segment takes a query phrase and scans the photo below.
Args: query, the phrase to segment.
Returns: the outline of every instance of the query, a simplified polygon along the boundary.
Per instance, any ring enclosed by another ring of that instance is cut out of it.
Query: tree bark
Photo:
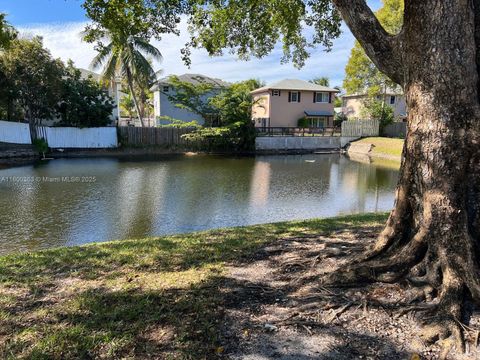
[[[423,337],[430,341],[450,337],[456,340],[457,348],[463,348],[462,330],[460,326],[464,302],[467,296],[480,305],[480,123],[478,63],[480,65],[479,46],[480,1],[458,0],[405,0],[404,27],[398,36],[387,35],[372,18],[373,14],[367,11],[365,1],[359,0],[352,1],[334,0],[343,17],[374,63],[390,77],[404,87],[408,109],[408,127],[394,209],[374,248],[362,259],[344,270],[325,279],[328,283],[346,283],[379,281],[394,282],[406,279],[417,286],[433,289],[436,297],[429,311],[429,321]],[[393,56],[397,70],[388,65],[389,56]],[[372,24],[368,30],[361,29],[366,23]]]

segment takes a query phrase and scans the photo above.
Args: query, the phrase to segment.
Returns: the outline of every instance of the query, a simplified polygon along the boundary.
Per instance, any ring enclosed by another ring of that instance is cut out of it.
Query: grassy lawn
[[[390,156],[401,157],[403,148],[404,140],[402,139],[387,138],[381,137],[368,137],[370,138],[365,138],[358,141],[358,143],[372,144],[375,146],[372,152],[374,156]]]
[[[209,359],[221,357],[222,298],[221,285],[226,276],[225,264],[249,256],[263,245],[280,237],[295,236],[300,238],[313,234],[331,234],[338,230],[356,226],[371,226],[385,221],[386,214],[369,214],[328,219],[274,224],[218,230],[175,236],[113,242],[0,257],[0,359],[28,358],[33,359],[150,358],[173,359]]]

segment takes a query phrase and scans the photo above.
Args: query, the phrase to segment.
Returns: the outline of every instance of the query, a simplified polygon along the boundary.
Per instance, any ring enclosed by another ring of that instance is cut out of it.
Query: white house
[[[121,78],[117,78],[115,81],[110,84],[107,88],[109,96],[113,99],[114,103],[114,108],[111,117],[113,125],[121,118],[120,106],[120,102],[122,98],[126,94],[121,91]],[[84,79],[92,78],[92,79],[100,83],[101,79],[101,75],[86,69],[80,68],[81,76]]]
[[[383,94],[378,96],[378,100],[383,101],[386,106],[390,106],[393,110],[395,121],[402,121],[406,119],[407,113],[407,108],[404,94],[394,90],[388,90]],[[361,115],[364,103],[368,96],[367,94],[352,94],[342,96],[343,103],[342,108],[343,114],[349,119],[358,119],[362,117]]]
[[[205,123],[205,119],[199,115],[192,111],[176,106],[174,102],[171,100],[171,96],[175,94],[175,89],[169,80],[170,77],[166,77],[159,80],[150,90],[154,93],[154,114],[157,119],[158,124],[162,124],[169,123],[168,117],[170,118],[187,122],[195,121],[201,125]],[[223,88],[230,84],[220,79],[212,78],[199,74],[184,74],[177,77],[180,81],[194,84],[207,83],[213,85],[213,91],[201,100],[206,101],[211,97],[214,96]]]

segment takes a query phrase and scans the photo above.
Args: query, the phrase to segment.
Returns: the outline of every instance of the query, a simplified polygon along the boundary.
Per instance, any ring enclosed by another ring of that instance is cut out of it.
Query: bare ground
[[[421,326],[412,310],[413,289],[407,284],[376,284],[354,288],[322,288],[318,280],[323,274],[334,271],[360,253],[375,240],[380,228],[376,227],[339,230],[328,236],[284,236],[264,247],[252,257],[229,265],[229,276],[224,285],[226,322],[223,332],[224,348],[219,349],[225,357],[238,360],[293,359],[456,359],[480,359],[479,339],[480,311],[472,307],[468,317],[462,320],[467,336],[467,353],[459,354],[446,343],[438,343],[432,346],[425,345],[420,338]]]

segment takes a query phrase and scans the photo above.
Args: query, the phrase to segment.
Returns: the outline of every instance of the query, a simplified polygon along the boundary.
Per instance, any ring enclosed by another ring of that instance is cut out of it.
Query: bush
[[[99,127],[106,126],[111,123],[111,117],[114,106],[113,100],[102,86],[92,78],[82,79],[80,70],[76,69],[70,61],[62,79],[62,89],[59,102],[56,107],[57,113],[61,120],[57,126],[70,126],[82,128],[87,127]]]
[[[390,124],[394,122],[394,111],[392,107],[379,101],[375,99],[368,99],[364,104],[362,111],[363,116],[369,119],[375,119],[380,121],[380,133],[382,134],[385,127]]]
[[[308,128],[310,124],[309,123],[308,119],[305,117],[303,117],[298,120],[297,124],[299,128]]]
[[[48,152],[49,146],[48,147],[48,143],[45,139],[41,138],[36,138],[38,139],[34,139],[32,143],[37,151],[43,155],[43,158],[45,158],[45,153]]]
[[[247,151],[253,150],[255,146],[255,137],[256,135],[253,123],[236,122],[230,125],[222,127],[214,127],[200,128],[193,132],[188,134],[182,135],[182,138],[188,141],[193,148],[197,150],[212,151],[224,151],[228,152]]]
[[[160,120],[167,121],[170,123],[162,124],[161,124],[156,127],[172,128],[170,127],[179,128],[201,128],[201,124],[200,126],[194,119],[194,121],[186,122],[166,116],[160,116],[162,117],[157,117],[157,121]]]
[[[348,121],[348,120],[347,116],[343,113],[339,113],[335,115],[334,122],[334,127],[340,127],[343,121]]]

